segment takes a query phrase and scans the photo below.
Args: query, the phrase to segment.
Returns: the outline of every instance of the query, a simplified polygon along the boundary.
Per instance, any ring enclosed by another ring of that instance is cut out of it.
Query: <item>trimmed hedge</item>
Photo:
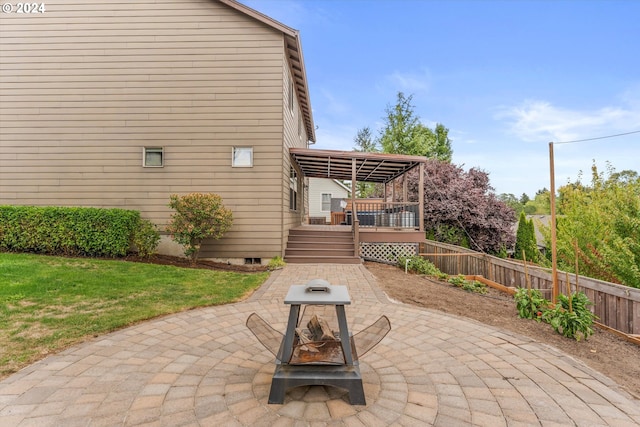
[[[130,210],[77,207],[0,206],[0,250],[16,252],[27,252],[58,255],[71,255],[113,257],[125,256],[129,250],[141,223],[140,212]]]

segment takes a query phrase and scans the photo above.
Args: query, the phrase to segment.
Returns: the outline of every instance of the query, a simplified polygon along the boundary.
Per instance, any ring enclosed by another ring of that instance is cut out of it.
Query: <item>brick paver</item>
[[[598,425],[627,426],[640,425],[640,402],[619,388],[613,381],[549,346],[471,320],[388,301],[370,273],[361,265],[289,265],[273,275],[250,299],[241,303],[195,310],[157,319],[98,338],[45,359],[0,382],[0,426],[284,426],[307,425],[360,426],[513,426]],[[384,314],[391,318],[392,332],[375,348],[360,360],[367,406],[352,406],[342,390],[317,386],[289,389],[283,405],[268,405],[267,400],[275,361],[243,324],[253,311],[284,332],[288,311],[282,300],[291,284],[302,284],[313,278],[323,278],[333,284],[347,285],[353,301],[346,311],[351,330],[357,332]]]

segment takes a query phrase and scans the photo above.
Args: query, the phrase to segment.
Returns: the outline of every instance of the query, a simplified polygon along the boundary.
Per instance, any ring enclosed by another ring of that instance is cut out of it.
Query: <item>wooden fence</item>
[[[452,245],[431,241],[427,241],[420,244],[420,255],[434,263],[442,272],[452,275],[480,275],[488,279],[509,287],[526,287],[525,267],[522,261],[503,259]],[[593,303],[592,310],[599,318],[598,323],[629,335],[640,336],[640,289],[615,284],[582,276],[578,276],[578,290],[583,291]],[[527,271],[532,288],[541,290],[546,297],[550,299],[552,287],[552,278],[551,269],[528,264]],[[559,293],[567,294],[567,273],[558,271]],[[574,274],[569,274],[568,278],[572,291],[576,291],[576,278]]]

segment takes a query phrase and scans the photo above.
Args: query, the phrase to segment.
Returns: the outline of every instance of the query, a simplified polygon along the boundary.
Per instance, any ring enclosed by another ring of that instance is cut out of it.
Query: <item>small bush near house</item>
[[[276,256],[270,260],[267,267],[270,271],[278,269],[283,267],[287,264],[286,263],[280,256]]]
[[[196,263],[201,247],[202,241],[207,238],[220,239],[227,230],[231,227],[233,219],[232,212],[223,205],[221,197],[216,194],[193,193],[183,196],[171,195],[169,206],[176,211],[172,216],[166,230],[171,234],[174,240],[185,248],[184,254],[191,259],[192,264]]]
[[[0,250],[15,252],[26,252],[55,255],[72,255],[106,257],[119,257],[127,254],[133,242],[135,234],[141,223],[140,212],[120,209],[106,209],[82,207],[45,207],[23,206],[0,206]]]
[[[155,225],[150,221],[146,219],[141,219],[133,237],[133,242],[140,256],[148,258],[155,254],[160,241],[160,235]]]

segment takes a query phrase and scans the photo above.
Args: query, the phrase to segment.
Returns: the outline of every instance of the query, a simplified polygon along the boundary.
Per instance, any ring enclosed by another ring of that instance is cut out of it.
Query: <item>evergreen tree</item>
[[[357,152],[379,152],[377,145],[373,139],[372,133],[370,127],[365,127],[358,130],[356,135],[354,138],[354,142],[356,145],[353,149]]]
[[[448,137],[448,130],[443,124],[437,124],[435,131],[421,123],[414,111],[415,107],[412,103],[413,95],[405,96],[402,92],[398,92],[395,106],[388,106],[386,110],[385,126],[377,140],[385,153],[423,156],[449,162],[452,156],[451,141]]]
[[[353,149],[357,152],[379,152],[377,144],[373,139],[372,133],[370,127],[365,127],[358,130],[356,135],[354,138],[355,147]],[[357,196],[361,198],[376,197],[381,197],[384,193],[383,185],[369,182],[358,181],[356,184],[357,190]]]
[[[523,210],[520,215],[516,236],[515,253],[514,255],[516,259],[523,259],[523,250],[527,261],[536,262],[538,261],[538,252],[535,234],[535,228],[532,220],[527,219]]]

